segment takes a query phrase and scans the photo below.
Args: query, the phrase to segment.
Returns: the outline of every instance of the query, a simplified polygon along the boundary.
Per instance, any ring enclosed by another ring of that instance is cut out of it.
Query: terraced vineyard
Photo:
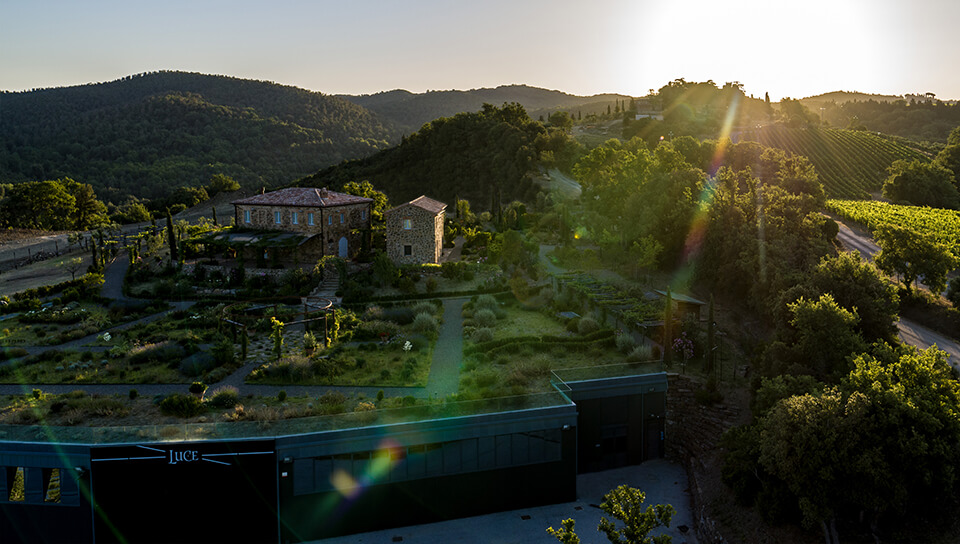
[[[869,198],[869,192],[879,191],[887,174],[886,169],[897,159],[930,159],[915,149],[872,133],[839,129],[822,129],[814,128],[794,129],[777,126],[741,132],[740,140],[756,141],[766,146],[778,148],[808,157],[815,167],[829,197],[862,199]]]
[[[960,255],[960,211],[925,207],[897,205],[876,201],[852,200],[832,200],[827,201],[826,208],[846,219],[862,224],[872,230],[883,224],[891,224],[909,228],[918,232],[931,233],[941,242],[949,246],[954,254]]]

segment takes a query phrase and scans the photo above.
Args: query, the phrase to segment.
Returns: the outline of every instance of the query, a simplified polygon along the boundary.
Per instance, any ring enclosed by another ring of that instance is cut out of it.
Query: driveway
[[[898,335],[903,342],[921,349],[925,349],[935,345],[950,355],[949,362],[955,367],[960,369],[960,344],[954,340],[906,319],[901,318],[897,324],[898,330]],[[872,260],[875,254],[880,250],[868,233],[859,228],[849,226],[837,217],[832,215],[839,227],[838,239],[848,251],[858,250],[866,260]]]

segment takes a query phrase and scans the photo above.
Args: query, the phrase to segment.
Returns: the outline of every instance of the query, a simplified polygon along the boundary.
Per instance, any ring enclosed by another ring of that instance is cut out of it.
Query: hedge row
[[[615,335],[614,331],[610,329],[603,329],[584,336],[522,336],[506,338],[479,343],[468,347],[464,350],[466,354],[471,354],[481,352],[489,352],[513,344],[549,343],[556,344],[570,344],[587,343],[604,339],[612,339]]]
[[[471,290],[425,293],[414,295],[409,294],[366,298],[358,300],[343,301],[343,306],[346,307],[376,303],[394,302],[415,301],[442,298],[471,296],[485,294],[490,294],[496,296],[512,292],[508,290],[496,289],[477,289]]]
[[[595,346],[604,346],[615,348],[615,341],[613,336],[609,336],[602,338],[587,340],[583,336],[580,341],[562,342],[527,341],[508,344],[495,348],[483,353],[485,357],[492,357],[504,352],[509,353],[516,353],[525,346],[540,347],[542,348],[551,345],[562,345],[564,350],[576,352],[584,352]]]

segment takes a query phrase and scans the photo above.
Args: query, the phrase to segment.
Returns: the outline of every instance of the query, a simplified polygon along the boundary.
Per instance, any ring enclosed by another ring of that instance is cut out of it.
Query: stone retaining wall
[[[695,391],[702,386],[692,378],[673,373],[668,375],[668,387],[665,428],[667,457],[682,463],[687,472],[698,540],[702,544],[721,544],[726,542],[717,528],[717,524],[710,518],[702,487],[700,483],[707,468],[703,461],[717,449],[722,433],[741,422],[742,411],[739,407],[726,404],[704,405],[696,402]]]

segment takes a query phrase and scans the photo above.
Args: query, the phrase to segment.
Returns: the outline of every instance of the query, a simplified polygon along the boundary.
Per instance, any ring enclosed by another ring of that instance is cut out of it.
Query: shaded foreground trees
[[[923,351],[885,346],[854,358],[854,369],[835,386],[825,386],[808,379],[786,378],[764,379],[756,398],[754,424],[730,431],[723,442],[730,449],[725,458],[724,481],[733,486],[741,502],[756,502],[764,515],[774,520],[787,521],[795,515],[809,528],[819,526],[828,544],[838,543],[838,526],[866,529],[876,537],[893,534],[904,525],[947,520],[957,503],[960,462],[955,453],[960,446],[960,387],[944,353],[934,348]]]
[[[615,520],[623,523],[623,527],[618,528],[616,523],[603,515],[597,530],[605,534],[608,540],[614,544],[669,544],[673,539],[668,535],[649,536],[650,532],[660,527],[669,527],[672,518],[676,511],[671,505],[651,505],[644,509],[645,493],[624,484],[606,493],[599,509]],[[561,529],[548,528],[547,532],[563,544],[580,544],[580,538],[575,532],[575,520],[567,519],[562,522]]]

